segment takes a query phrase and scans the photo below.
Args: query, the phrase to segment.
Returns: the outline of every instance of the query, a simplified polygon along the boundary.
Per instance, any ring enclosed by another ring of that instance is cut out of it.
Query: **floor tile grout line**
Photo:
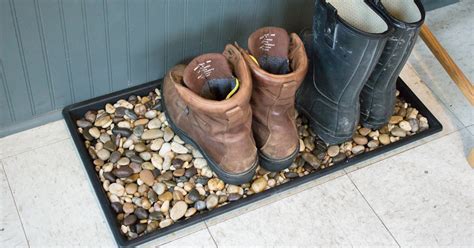
[[[387,231],[398,246],[398,247],[402,247],[401,246],[398,241],[390,230],[383,221],[379,215],[374,209],[370,203],[366,198],[362,192],[360,190],[353,180],[352,181],[351,175],[348,174],[347,176],[356,189],[362,197],[372,211],[376,216]]]
[[[206,227],[207,232],[208,232],[211,237],[211,238],[213,241],[215,245],[215,247],[219,248],[217,247],[219,247],[216,241],[209,228],[209,226],[208,226],[206,221],[204,221],[204,223]]]
[[[47,146],[55,144],[69,139],[71,138],[69,137],[65,138],[64,138],[50,142],[46,144],[45,144],[32,148],[12,154],[9,155],[4,157],[0,157],[0,160],[2,160],[10,158],[16,156],[21,155],[28,152],[42,148],[43,148]]]
[[[16,202],[15,197],[12,190],[4,165],[3,161],[0,158],[0,163],[2,171],[3,170],[10,194],[12,198],[18,217],[19,218],[22,230],[27,243],[27,247],[31,247],[29,241],[21,216]]]

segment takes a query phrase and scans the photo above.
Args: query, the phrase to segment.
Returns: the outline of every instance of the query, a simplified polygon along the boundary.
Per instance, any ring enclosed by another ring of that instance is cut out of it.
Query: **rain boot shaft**
[[[298,91],[296,100],[298,110],[308,118],[311,127],[323,141],[329,144],[341,143],[351,138],[357,126],[359,119],[359,94],[378,61],[391,30],[384,20],[372,9],[362,1],[334,1],[315,0],[315,13],[313,23],[313,34],[311,54],[311,72]]]
[[[378,0],[370,0],[371,5],[394,27],[394,32],[391,33],[387,42],[384,47],[382,54],[378,62],[363,89],[360,96],[361,112],[361,122],[363,126],[374,129],[379,129],[388,122],[394,110],[396,95],[396,81],[414,46],[425,17],[425,11],[420,1],[416,0],[395,1],[387,0],[382,1]]]

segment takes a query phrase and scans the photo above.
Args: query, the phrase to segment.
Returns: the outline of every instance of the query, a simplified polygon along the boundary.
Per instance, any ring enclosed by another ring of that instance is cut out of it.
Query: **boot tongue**
[[[286,74],[290,72],[288,55],[290,43],[290,37],[285,29],[274,27],[265,27],[254,32],[248,39],[248,47],[250,52],[256,59],[261,68],[270,73],[275,74]]]
[[[222,54],[212,53],[214,54],[205,54],[197,57],[190,62],[185,69],[183,79],[185,86],[197,94],[207,99],[221,101],[229,98],[236,93],[239,87],[239,80],[233,76],[232,69],[227,60]]]

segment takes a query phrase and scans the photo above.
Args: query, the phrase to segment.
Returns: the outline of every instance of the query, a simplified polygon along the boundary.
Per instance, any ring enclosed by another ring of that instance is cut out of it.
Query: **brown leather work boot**
[[[227,183],[234,184],[242,184],[250,181],[254,175],[257,164],[257,151],[251,128],[252,111],[250,105],[250,101],[252,90],[252,81],[250,73],[246,64],[237,48],[231,45],[227,45],[223,54],[205,54],[195,58],[187,65],[176,65],[166,76],[162,87],[163,107],[171,127],[184,141],[192,144],[203,154],[212,170],[216,173],[218,177]]]
[[[248,46],[250,54],[243,49],[239,48],[252,73],[253,81],[253,90],[251,102],[253,114],[253,132],[259,151],[259,157],[260,165],[269,171],[280,171],[290,166],[299,151],[299,139],[295,121],[295,94],[306,74],[308,67],[308,61],[303,43],[299,37],[293,33],[289,36],[285,29],[274,27],[265,27],[254,32],[248,39]]]

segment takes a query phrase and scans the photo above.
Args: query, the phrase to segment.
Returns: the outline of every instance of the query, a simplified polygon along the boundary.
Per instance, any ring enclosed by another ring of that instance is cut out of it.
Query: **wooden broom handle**
[[[436,38],[430,30],[426,24],[423,24],[420,32],[420,36],[425,43],[452,79],[457,85],[461,91],[472,105],[474,105],[474,87],[470,81],[456,64]]]

